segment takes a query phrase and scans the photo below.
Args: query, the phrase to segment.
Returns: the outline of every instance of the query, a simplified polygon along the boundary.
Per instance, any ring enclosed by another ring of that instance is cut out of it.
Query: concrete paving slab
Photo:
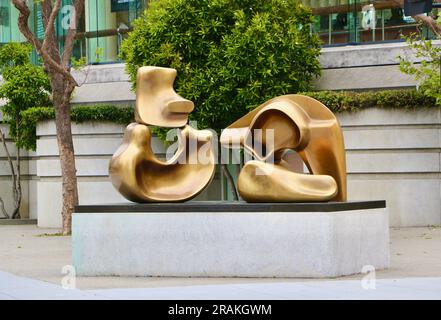
[[[94,299],[103,299],[103,297],[98,297],[97,294],[84,292],[76,289],[64,289],[60,286],[37,280],[23,278],[15,276],[11,274],[0,271],[0,300],[11,300],[9,299],[18,300],[81,300],[85,299],[89,300]]]
[[[60,231],[55,229],[41,229],[34,226],[0,226],[0,270],[22,277],[35,279],[60,285],[63,277],[62,268],[67,265],[71,265],[71,238],[55,235]],[[390,229],[391,241],[391,265],[389,269],[375,272],[377,279],[421,278],[426,277],[434,278],[441,277],[441,227],[426,227],[424,228],[394,228]],[[151,288],[230,284],[260,284],[281,283],[309,283],[315,279],[270,279],[248,278],[176,278],[166,277],[162,278],[118,277],[76,277],[77,288],[84,290],[126,288]],[[325,280],[330,281],[360,279],[365,275],[357,275]],[[431,284],[429,280],[420,286],[429,288],[438,284]]]
[[[299,283],[282,283],[219,285],[194,286],[186,287],[152,288],[118,289],[92,290],[88,292],[111,299],[150,299],[154,300],[163,299],[174,299],[179,300],[183,299],[210,300],[239,300],[243,299],[258,300],[298,299],[303,300],[309,299],[330,300],[338,299],[353,300],[390,300],[394,299],[403,300],[417,300],[421,299],[430,300],[441,300],[441,278],[410,278],[408,279],[384,279],[376,281],[376,288],[367,289],[363,288],[361,282],[357,280],[335,281],[319,281]],[[429,281],[433,283],[431,287],[423,287]]]
[[[8,295],[0,293],[0,300],[15,300],[14,298]]]
[[[234,284],[202,285],[173,287],[112,289],[92,290],[64,289],[60,286],[42,281],[20,277],[4,272],[0,272],[0,300],[134,300],[283,300],[307,300],[311,299],[326,300],[344,299],[349,300],[389,300],[393,299],[404,300],[441,300],[441,277],[435,278],[415,278],[383,279],[375,280],[375,288],[364,289],[360,280],[315,281],[305,282],[251,283]]]

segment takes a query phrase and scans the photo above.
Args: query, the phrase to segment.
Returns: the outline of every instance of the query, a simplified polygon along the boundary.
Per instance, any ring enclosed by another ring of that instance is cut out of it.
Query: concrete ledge
[[[364,266],[371,265],[378,269],[389,268],[389,227],[387,210],[381,201],[374,208],[327,212],[236,212],[211,212],[205,203],[205,211],[197,212],[135,212],[76,212],[73,217],[73,233],[72,237],[73,263],[79,276],[154,276],[203,277],[333,277],[360,273]],[[76,211],[83,211],[80,206]],[[187,204],[180,204],[181,208]]]
[[[0,219],[0,225],[35,225],[37,224],[37,220],[35,219]]]

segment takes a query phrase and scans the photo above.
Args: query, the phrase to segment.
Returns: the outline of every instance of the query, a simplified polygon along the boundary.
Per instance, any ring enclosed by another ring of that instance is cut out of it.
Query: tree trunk
[[[53,99],[55,111],[55,116],[57,139],[60,157],[62,180],[62,192],[63,198],[62,213],[61,211],[63,222],[63,234],[67,235],[71,233],[72,214],[76,205],[78,205],[78,195],[76,171],[74,149],[71,131],[70,105],[69,100],[74,87],[61,78],[60,80],[63,85],[53,83]]]
[[[19,12],[18,23],[20,31],[36,50],[42,60],[44,69],[51,81],[52,99],[55,111],[55,119],[61,167],[63,202],[62,210],[63,224],[63,234],[71,234],[71,216],[75,207],[78,203],[78,195],[74,151],[71,133],[70,104],[71,93],[78,84],[70,72],[70,63],[77,33],[77,28],[84,10],[85,0],[74,0],[70,3],[74,6],[74,14],[71,18],[71,23],[64,38],[63,54],[59,49],[55,27],[57,17],[63,5],[63,0],[39,1],[44,32],[44,39],[38,39],[30,28],[29,19],[32,13],[28,5],[33,5],[34,1],[16,0],[10,0]]]
[[[14,191],[14,210],[12,214],[12,219],[19,219],[21,218],[20,209],[22,199],[21,178],[21,166],[20,162],[21,160],[20,153],[20,149],[18,146],[16,152],[16,177],[14,187],[13,185]]]
[[[20,208],[22,199],[21,178],[21,172],[20,159],[21,161],[20,152],[20,148],[17,147],[16,161],[16,165],[17,169],[14,168],[14,164],[6,143],[6,139],[4,134],[0,128],[0,140],[2,143],[7,156],[8,162],[11,170],[12,184],[12,190],[14,205],[13,211],[11,215],[8,214],[5,207],[3,199],[0,196],[0,208],[2,213],[6,218],[17,219],[21,219],[20,212]]]

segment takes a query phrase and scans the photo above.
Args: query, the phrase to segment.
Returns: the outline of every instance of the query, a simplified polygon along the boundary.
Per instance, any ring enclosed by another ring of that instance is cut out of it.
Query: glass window
[[[17,19],[18,21],[18,12],[12,4],[10,0],[0,0],[0,43],[2,44],[7,43],[12,41],[16,42],[24,40],[18,28]]]
[[[314,15],[313,31],[318,33],[324,45],[331,45],[353,43],[364,43],[384,41],[401,41],[401,34],[407,35],[416,31],[417,24],[412,18],[404,16],[403,10],[395,0],[378,0],[371,2],[364,0],[301,0],[304,5],[310,7]],[[118,57],[121,43],[131,29],[133,20],[137,18],[148,5],[149,0],[85,0],[85,11],[79,24],[73,55],[77,58],[87,57],[87,63],[106,63],[119,61]],[[12,41],[26,41],[17,27],[18,12],[9,0],[0,0],[0,44]],[[59,41],[59,50],[63,50],[63,39],[67,32],[66,19],[70,13],[69,5],[73,4],[71,0],[63,0],[63,7],[56,22],[56,30]],[[40,39],[44,39],[44,32],[39,1],[34,1],[29,22],[30,27]],[[424,28],[425,36],[429,37],[429,32]],[[33,61],[38,62],[37,57],[34,52]]]
[[[324,45],[328,45],[350,43],[363,43],[383,41],[400,41],[402,34],[406,35],[417,31],[417,23],[410,17],[406,17],[399,3],[393,0],[378,0],[374,2],[365,0],[302,0],[303,4],[311,8],[315,17],[314,22],[313,30],[318,33]],[[427,30],[424,31],[428,37]]]
[[[118,60],[119,49],[123,38],[131,28],[133,20],[139,16],[145,8],[148,1],[144,0],[87,0],[85,11],[85,33],[83,38],[85,43],[81,45],[82,51],[86,51],[89,63],[98,63],[113,62]]]
[[[85,0],[85,9],[80,22],[77,27],[78,31],[75,43],[73,54],[74,58],[86,57],[89,64],[114,62],[118,61],[119,50],[122,40],[131,28],[133,20],[137,18],[143,11],[146,7],[148,0]],[[59,50],[63,51],[64,39],[68,30],[68,26],[70,22],[69,18],[72,12],[72,0],[62,0],[63,6],[57,18],[56,25],[56,30],[59,41]],[[36,2],[33,9],[34,13],[30,22],[35,33],[41,40],[44,36],[44,31],[42,23],[41,10],[39,2]],[[9,3],[11,0],[0,0],[1,2]]]

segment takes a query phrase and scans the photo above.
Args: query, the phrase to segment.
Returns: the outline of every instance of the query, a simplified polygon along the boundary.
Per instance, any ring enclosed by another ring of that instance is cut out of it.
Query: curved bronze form
[[[156,158],[151,147],[151,131],[148,126],[132,123],[127,127],[124,137],[123,143],[114,155],[111,161],[109,170],[113,185],[123,196],[132,201],[139,202],[185,201],[199,194],[211,181],[214,175],[215,161],[212,151],[212,133],[207,130],[197,130],[187,126],[178,133],[179,147],[173,158],[168,161],[162,161]],[[193,159],[197,159],[198,155],[192,154],[186,146],[197,144],[196,152],[202,149],[208,151],[207,163],[191,163]]]
[[[182,127],[186,125],[188,121],[188,114],[193,111],[194,107],[193,102],[183,98],[174,91],[173,86],[177,73],[176,69],[146,66],[138,69],[137,74],[136,106],[135,109],[135,120],[137,123],[162,127],[173,128]]]
[[[193,103],[177,95],[173,89],[173,83],[176,76],[176,70],[167,68],[143,67],[138,70],[137,79],[136,123],[129,124],[125,131],[123,142],[111,159],[109,166],[109,174],[114,187],[127,199],[136,202],[172,202],[189,200],[199,194],[213,179],[215,170],[215,159],[212,142],[213,136],[209,130],[197,130],[187,125],[188,115],[194,108]],[[178,131],[178,149],[171,160],[166,161],[158,160],[152,149],[151,142],[151,131],[148,125],[153,125],[167,127],[184,127]]]
[[[238,179],[238,190],[243,199],[249,202],[283,202],[306,201],[346,201],[346,163],[343,136],[338,121],[332,112],[317,100],[303,95],[285,95],[268,101],[232,124],[221,134],[221,143],[225,146],[240,146],[252,154],[259,161],[250,161],[243,168]],[[287,150],[293,150],[297,151],[309,169],[311,175],[303,174],[290,171],[284,164],[283,158]],[[266,154],[259,153],[254,147],[257,143],[265,146]],[[274,141],[266,141],[266,130],[272,130]],[[253,136],[254,129],[262,129],[261,138]],[[265,163],[271,156],[274,160],[273,164]]]

